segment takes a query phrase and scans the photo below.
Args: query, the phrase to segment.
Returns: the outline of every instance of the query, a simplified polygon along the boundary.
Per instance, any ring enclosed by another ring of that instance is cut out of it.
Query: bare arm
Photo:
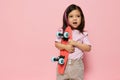
[[[74,47],[73,46],[69,44],[65,45],[66,44],[62,44],[59,42],[55,42],[55,47],[59,49],[60,50],[66,50],[71,53],[74,52]]]

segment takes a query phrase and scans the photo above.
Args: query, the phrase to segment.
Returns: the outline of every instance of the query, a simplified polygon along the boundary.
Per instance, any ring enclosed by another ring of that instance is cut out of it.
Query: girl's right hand
[[[72,45],[68,44],[67,44],[65,48],[65,51],[66,49],[69,53],[73,53],[75,49],[74,48]]]

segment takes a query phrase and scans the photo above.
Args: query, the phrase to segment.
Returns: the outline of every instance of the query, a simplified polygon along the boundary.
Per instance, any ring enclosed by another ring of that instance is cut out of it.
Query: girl
[[[72,40],[69,40],[67,45],[61,43],[61,39],[59,38],[56,39],[55,43],[55,47],[59,49],[59,50],[63,50],[63,49],[68,51],[69,53],[68,60],[65,70],[64,74],[59,74],[57,71],[57,80],[83,80],[84,69],[84,65],[82,60],[83,56],[83,52],[88,51],[92,50],[91,49],[91,46],[89,40],[88,41],[88,36],[87,32],[84,32],[85,21],[83,12],[82,11],[80,7],[74,4],[73,4],[69,6],[68,7],[65,11],[63,17],[63,27],[60,29],[58,30],[64,32],[64,31],[68,25],[69,26],[70,26],[72,30]]]

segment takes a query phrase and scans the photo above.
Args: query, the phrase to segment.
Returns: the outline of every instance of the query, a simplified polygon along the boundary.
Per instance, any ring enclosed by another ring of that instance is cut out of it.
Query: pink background
[[[52,80],[56,80],[56,63],[52,63],[50,59],[51,59],[52,56],[57,56],[59,52],[54,46],[54,41],[56,37],[55,35],[58,28],[62,26],[62,19],[63,13],[67,6],[71,4],[72,3],[74,3],[80,6],[83,10],[85,16],[86,22],[86,28],[84,29],[88,30],[89,36],[92,46],[92,51],[88,53],[87,52],[84,59],[85,65],[85,80],[120,80],[120,25],[120,0],[65,0],[51,0],[53,1],[47,0],[42,0],[44,1],[38,0],[0,0],[0,80]]]

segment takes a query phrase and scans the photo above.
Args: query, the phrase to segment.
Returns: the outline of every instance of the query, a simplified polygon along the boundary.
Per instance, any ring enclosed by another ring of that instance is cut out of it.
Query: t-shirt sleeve
[[[83,43],[91,46],[91,44],[88,37],[88,33],[86,32],[82,33],[84,34],[83,41],[82,40]]]
[[[56,33],[56,37],[55,42],[61,42],[61,37],[58,37],[57,34],[58,32],[63,33],[63,29],[61,28],[59,28]]]

